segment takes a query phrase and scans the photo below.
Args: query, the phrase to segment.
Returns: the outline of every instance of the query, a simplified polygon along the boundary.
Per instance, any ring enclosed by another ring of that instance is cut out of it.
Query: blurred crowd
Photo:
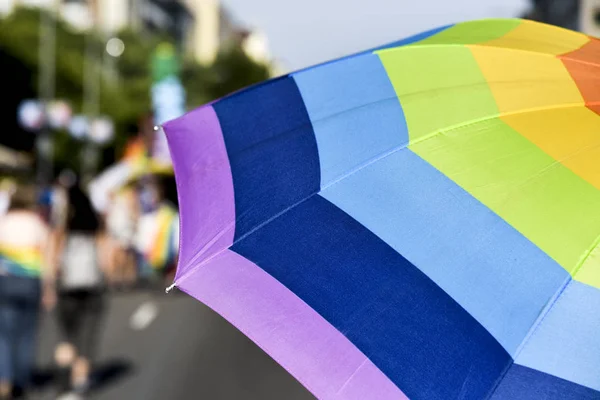
[[[107,208],[100,213],[95,209],[85,188],[72,171],[62,172],[52,187],[42,190],[34,184],[0,181],[0,399],[23,398],[31,387],[40,316],[43,310],[48,311],[60,327],[61,337],[55,348],[54,358],[57,374],[57,399],[64,395],[83,397],[88,389],[98,340],[102,332],[102,319],[107,307],[106,296],[111,290],[130,290],[141,286],[163,288],[172,282],[177,258],[179,232],[178,211],[174,201],[167,197],[168,179],[158,176],[147,175],[111,192]]]

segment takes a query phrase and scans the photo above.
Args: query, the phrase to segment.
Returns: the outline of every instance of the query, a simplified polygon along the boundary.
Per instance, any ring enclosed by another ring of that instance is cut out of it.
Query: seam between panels
[[[592,255],[596,249],[600,247],[600,234],[592,243],[590,247],[586,251],[576,266],[574,270],[572,275],[573,279],[577,280],[577,275],[582,269],[587,261]]]
[[[512,360],[503,371],[503,372],[496,382],[486,399],[491,399],[494,394],[510,369],[515,364],[518,357],[535,334],[545,319],[563,296],[564,292],[573,280],[572,276],[569,274],[562,285],[548,302],[538,317],[529,330],[515,353],[514,357],[511,357]]]

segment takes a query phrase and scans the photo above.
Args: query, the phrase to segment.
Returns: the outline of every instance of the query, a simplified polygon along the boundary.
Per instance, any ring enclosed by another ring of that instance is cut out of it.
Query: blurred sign
[[[185,113],[185,90],[177,77],[172,76],[154,84],[151,89],[153,108],[154,108],[155,124],[162,124],[172,119],[177,118]]]
[[[156,48],[152,63],[152,73],[154,82],[151,89],[151,93],[154,115],[154,121],[155,125],[160,125],[168,121],[179,117],[185,113],[185,91],[178,76],[179,72],[179,62],[174,48],[171,44],[163,43]],[[171,164],[171,160],[166,138],[162,129],[153,132],[153,139],[151,155],[154,160],[162,164]]]
[[[75,115],[71,120],[69,125],[68,130],[72,137],[79,139],[83,139],[88,133],[89,125],[87,117],[80,115]]]
[[[114,133],[114,126],[113,121],[106,117],[101,117],[92,121],[90,125],[89,133],[89,137],[94,143],[102,145],[108,143],[113,139]]]
[[[55,129],[60,129],[67,128],[69,125],[72,113],[71,106],[70,108],[69,104],[63,101],[56,100],[49,103],[47,111],[48,122],[50,126]]]
[[[35,131],[40,130],[43,126],[45,122],[45,117],[44,108],[42,103],[36,100],[25,100],[19,105],[18,112],[18,120],[20,125],[25,129],[31,131]]]
[[[158,45],[154,53],[151,66],[153,81],[157,82],[169,77],[176,76],[179,74],[179,62],[173,45],[165,42]]]

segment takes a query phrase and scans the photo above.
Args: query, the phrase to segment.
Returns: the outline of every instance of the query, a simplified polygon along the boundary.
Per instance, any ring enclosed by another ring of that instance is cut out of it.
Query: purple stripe
[[[407,398],[377,367],[344,336],[315,311],[280,283],[252,262],[232,251],[226,250],[201,266],[192,274],[177,283],[179,288],[214,309],[251,339],[285,368],[319,399],[352,399],[360,400],[368,398],[382,400]]]
[[[179,263],[176,275],[176,281],[190,271],[193,266],[227,248],[233,243],[235,223],[235,207],[233,185],[230,165],[219,121],[212,106],[205,106],[192,111],[177,119],[166,123],[164,127],[173,161],[176,178],[181,220]]]

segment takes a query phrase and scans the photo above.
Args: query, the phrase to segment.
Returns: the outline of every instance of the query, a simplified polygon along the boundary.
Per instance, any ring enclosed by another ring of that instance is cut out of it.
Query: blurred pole
[[[83,111],[88,119],[88,135],[85,136],[85,140],[81,157],[81,175],[83,183],[86,184],[94,177],[96,170],[99,156],[97,147],[89,135],[92,121],[99,116],[100,106],[100,100],[101,82],[99,49],[94,39],[94,34],[95,30],[92,26],[92,30],[86,35],[84,63],[84,98]]]
[[[41,102],[46,113],[48,104],[55,96],[56,43],[56,10],[59,3],[55,0],[49,5],[50,9],[46,11],[40,9],[39,42],[38,54],[39,66],[39,72],[38,91]],[[54,145],[48,125],[45,122],[36,139],[36,149],[38,161],[36,177],[40,185],[48,185],[53,175],[53,161]]]
[[[103,50],[102,65],[105,72],[105,81],[111,85],[112,87],[116,87],[119,83],[119,78],[118,74],[117,61],[119,56],[111,56],[108,52],[106,46]],[[108,39],[105,44],[108,44],[109,39],[113,38],[113,35],[108,35]]]

